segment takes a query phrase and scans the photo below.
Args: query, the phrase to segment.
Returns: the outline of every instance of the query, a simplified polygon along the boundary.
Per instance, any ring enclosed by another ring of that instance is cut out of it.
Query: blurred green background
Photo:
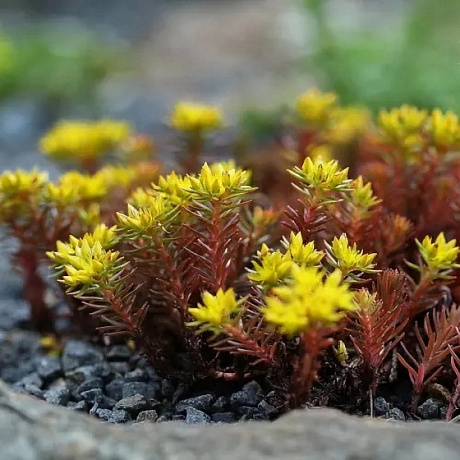
[[[60,0],[0,0],[0,141],[6,149],[16,151],[31,150],[40,134],[59,118],[94,118],[104,116],[126,119],[142,130],[161,137],[168,110],[179,99],[201,100],[219,105],[226,112],[228,126],[238,124],[252,137],[269,139],[276,135],[283,112],[283,103],[292,105],[296,95],[314,85],[337,92],[343,104],[364,104],[375,112],[380,108],[408,103],[429,108],[438,107],[460,112],[460,0],[287,0]]]

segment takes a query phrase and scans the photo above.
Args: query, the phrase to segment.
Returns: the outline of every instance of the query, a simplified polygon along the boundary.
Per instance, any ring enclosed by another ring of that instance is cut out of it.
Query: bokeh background
[[[284,103],[291,103],[297,94],[313,85],[337,92],[344,103],[362,103],[374,110],[406,103],[460,111],[460,1],[453,0],[257,0],[0,0],[0,168],[50,166],[37,152],[36,143],[41,134],[58,119],[111,117],[131,121],[137,130],[151,134],[160,142],[165,135],[164,122],[173,104],[180,99],[210,102],[223,107],[228,125],[238,126],[249,135],[263,139],[272,137]]]

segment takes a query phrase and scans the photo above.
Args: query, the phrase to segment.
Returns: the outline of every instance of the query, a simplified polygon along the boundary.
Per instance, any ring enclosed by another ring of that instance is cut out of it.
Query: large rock
[[[66,409],[53,406],[27,396],[12,393],[0,383],[0,457],[9,460],[52,460],[63,459],[122,460],[169,459],[194,460],[249,458],[253,460],[264,459],[328,459],[332,460],[353,459],[444,460],[459,459],[460,439],[458,426],[441,422],[406,424],[350,417],[333,410],[295,411],[273,423],[251,422],[232,425],[199,426],[180,423],[153,424],[149,422],[130,426],[110,425]]]

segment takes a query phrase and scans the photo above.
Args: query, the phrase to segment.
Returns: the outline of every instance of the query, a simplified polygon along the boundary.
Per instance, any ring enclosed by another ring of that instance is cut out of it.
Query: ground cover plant
[[[254,381],[268,389],[277,414],[298,407],[333,406],[354,414],[373,414],[385,396],[404,417],[421,417],[420,403],[431,396],[443,400],[447,420],[456,416],[459,393],[460,323],[458,268],[460,191],[458,186],[460,127],[456,114],[407,106],[381,111],[375,121],[364,108],[339,106],[336,95],[313,89],[300,96],[285,122],[281,141],[270,151],[257,155],[241,150],[237,159],[202,164],[201,157],[212,144],[212,133],[223,126],[222,114],[214,107],[188,103],[177,104],[168,120],[182,152],[174,171],[161,170],[150,139],[132,132],[126,124],[114,121],[60,123],[42,138],[40,146],[45,155],[74,164],[79,170],[66,172],[54,183],[41,171],[6,171],[0,177],[0,217],[5,231],[19,241],[13,264],[24,274],[24,294],[30,304],[33,328],[54,333],[57,343],[65,344],[71,337],[106,337],[106,343],[124,344],[144,355],[160,377],[209,387]],[[49,265],[71,312],[73,330],[62,331],[56,327],[57,313],[46,303],[46,280],[39,267]]]

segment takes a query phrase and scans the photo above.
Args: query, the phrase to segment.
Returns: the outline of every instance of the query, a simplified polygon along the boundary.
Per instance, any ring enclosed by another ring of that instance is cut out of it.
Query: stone
[[[139,413],[136,421],[140,423],[143,422],[156,422],[158,418],[158,413],[154,410],[146,410],[148,411],[143,411]]]
[[[141,423],[128,427],[103,423],[95,418],[64,408],[51,405],[32,397],[9,391],[6,386],[0,383],[0,435],[1,457],[14,460],[62,460],[74,458],[87,458],[93,460],[141,460],[145,459],[158,460],[217,458],[221,460],[233,460],[237,458],[249,458],[253,460],[295,460],[300,458],[345,460],[354,459],[386,460],[393,458],[400,460],[444,460],[457,459],[460,448],[458,425],[444,422],[402,422],[349,416],[332,409],[295,410],[270,423],[258,422],[201,425],[178,423]]]
[[[68,406],[69,407],[74,411],[87,412],[88,412],[88,406],[86,402],[82,400],[75,403],[73,403],[70,407],[70,402]]]
[[[99,363],[103,360],[103,355],[101,351],[87,342],[75,340],[70,340],[64,348],[62,356],[62,365],[65,372],[71,371],[83,366],[93,365]]]
[[[106,359],[109,361],[128,361],[132,354],[132,351],[125,345],[112,345],[106,354]]]
[[[261,401],[263,399],[262,394],[262,390],[260,386],[256,381],[252,381],[243,386],[242,390],[237,392],[233,393],[230,398],[230,402],[233,408],[236,409],[241,406],[251,406],[256,407]]]
[[[208,415],[201,411],[192,407],[188,407],[185,409],[186,413],[185,422],[188,424],[207,424],[211,422],[211,418]]]
[[[404,421],[407,419],[406,418],[403,412],[398,408],[394,407],[395,408],[391,408],[387,413],[385,417],[386,418],[399,421]]]
[[[138,394],[125,398],[117,402],[113,409],[117,410],[120,409],[125,410],[130,413],[135,413],[136,415],[140,412],[149,408],[146,400],[141,394]]]
[[[77,387],[76,392],[77,394],[81,394],[86,391],[91,390],[97,389],[102,391],[103,385],[102,379],[97,377],[93,378],[91,378],[85,381]]]
[[[439,417],[439,410],[442,404],[438,401],[434,399],[430,398],[420,405],[417,409],[417,414],[425,420],[436,419]]]
[[[56,357],[47,356],[43,356],[38,358],[36,362],[36,370],[38,375],[43,379],[45,383],[49,383],[53,381],[62,376],[62,369],[60,359]]]
[[[209,412],[214,413],[225,412],[228,405],[228,399],[224,396],[219,396],[216,400],[212,405]]]
[[[111,398],[118,401],[118,400],[122,399],[123,386],[125,384],[123,379],[115,379],[108,383],[105,387],[105,393]]]
[[[373,406],[374,406],[374,411],[376,416],[380,416],[384,415],[388,412],[389,408],[389,405],[384,398],[379,396],[375,398]]]
[[[210,410],[212,403],[214,399],[214,396],[210,394],[201,395],[196,397],[186,399],[178,402],[176,406],[176,412],[180,412],[184,411],[188,407],[192,407],[198,410],[206,412]]]
[[[133,396],[137,394],[141,395],[147,400],[154,399],[157,393],[157,387],[143,382],[128,382],[123,385],[122,390],[122,398],[127,398]]]
[[[69,389],[65,386],[60,386],[62,387],[57,387],[49,389],[44,395],[46,402],[55,405],[66,406],[69,401],[70,394]]]
[[[272,405],[268,403],[264,400],[262,400],[258,405],[257,407],[260,413],[264,415],[269,419],[277,415],[278,414],[278,410]]]
[[[101,419],[106,420],[104,421],[109,421],[109,420],[112,415],[112,411],[107,409],[102,409],[98,408],[95,412],[95,415]]]
[[[103,394],[102,390],[98,388],[99,389],[92,389],[84,391],[81,393],[81,397],[89,404],[95,404],[93,403],[98,402],[102,399],[103,395]]]
[[[110,417],[109,417],[108,421],[112,423],[126,423],[132,420],[132,419],[128,411],[124,410],[113,410]]]
[[[236,422],[235,416],[233,412],[222,412],[220,413],[215,413],[211,415],[212,420],[216,423],[232,423]]]
[[[149,378],[149,376],[146,370],[137,368],[132,371],[127,373],[124,377],[125,382],[148,382]]]

